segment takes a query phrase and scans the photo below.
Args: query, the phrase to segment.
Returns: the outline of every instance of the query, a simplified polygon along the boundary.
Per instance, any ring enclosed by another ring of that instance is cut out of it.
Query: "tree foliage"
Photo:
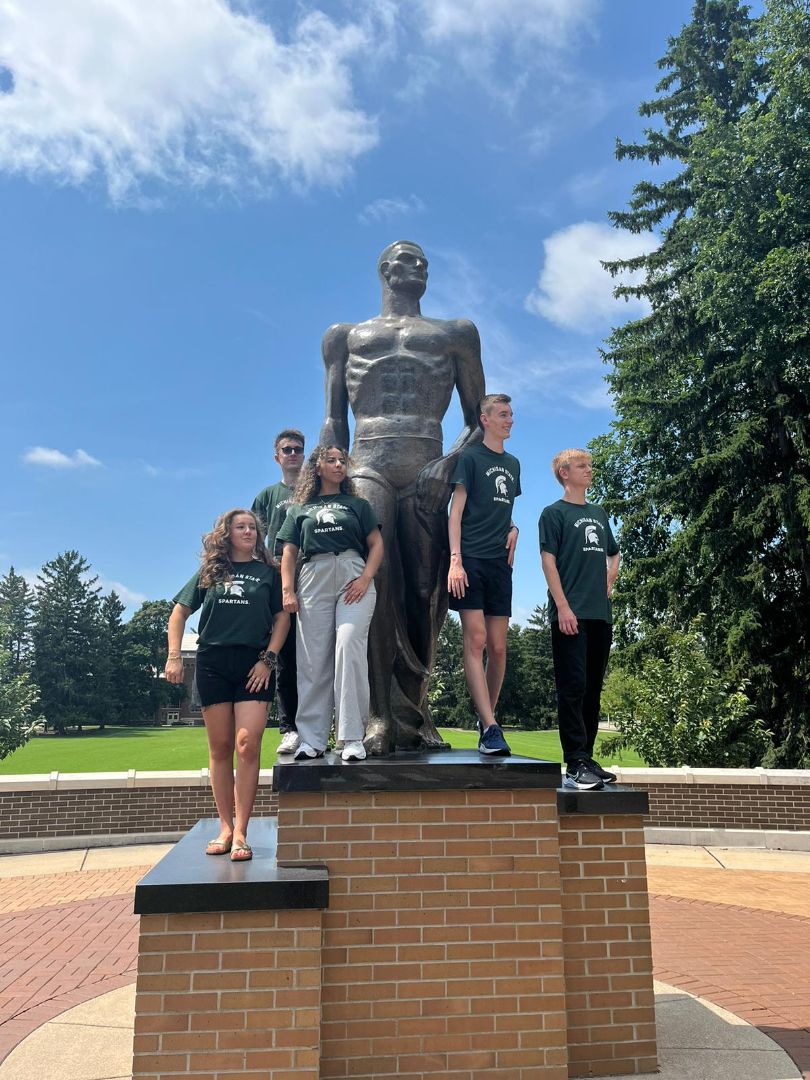
[[[31,736],[41,728],[41,718],[37,711],[39,693],[29,674],[19,669],[14,654],[7,644],[10,632],[6,624],[0,623],[0,761],[28,741]]]
[[[753,709],[744,687],[732,688],[716,673],[706,655],[705,640],[697,623],[687,633],[675,632],[670,635],[662,657],[648,655],[634,674],[617,667],[608,676],[603,694],[603,710],[618,729],[618,734],[603,742],[604,753],[633,747],[652,767],[750,767],[758,765],[771,743],[761,721],[753,717]]]
[[[757,21],[735,0],[697,0],[691,23],[669,43],[657,100],[641,105],[642,114],[661,117],[662,128],[648,131],[644,145],[619,145],[619,155],[646,159],[656,165],[667,157],[681,167],[673,180],[638,183],[627,210],[611,215],[616,225],[636,231],[659,227],[662,240],[655,253],[608,267],[644,270],[643,284],[618,289],[647,299],[651,313],[612,332],[607,353],[617,418],[610,433],[592,443],[598,480],[597,496],[622,522],[623,571],[616,592],[617,636],[629,671],[663,650],[669,629],[686,633],[694,617],[703,615],[707,661],[729,684],[744,685],[755,712],[773,733],[776,749],[769,762],[795,766],[809,760],[810,610],[810,147],[810,15],[807,0],[774,0]]]
[[[0,624],[2,631],[0,642],[8,653],[9,670],[16,675],[26,670],[30,658],[31,648],[31,619],[34,591],[23,576],[16,573],[13,566],[4,577],[0,579]]]

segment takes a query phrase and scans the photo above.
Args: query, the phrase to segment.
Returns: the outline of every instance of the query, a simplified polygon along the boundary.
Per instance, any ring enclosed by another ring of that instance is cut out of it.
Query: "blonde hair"
[[[203,549],[201,554],[200,587],[207,588],[217,583],[231,580],[233,567],[230,556],[230,532],[233,519],[240,515],[251,516],[256,526],[256,542],[252,555],[253,559],[269,564],[269,560],[264,545],[264,527],[260,518],[250,510],[235,508],[221,514],[216,520],[213,529],[202,537]]]
[[[337,450],[343,455],[347,468],[352,464],[348,454],[342,447],[335,445],[320,445],[315,447],[303,464],[293,496],[294,504],[304,505],[320,492],[321,484],[321,478],[317,470],[318,463],[325,458],[330,451]],[[346,474],[340,485],[340,494],[356,495],[353,483]]]
[[[568,468],[575,461],[585,458],[592,461],[592,456],[590,452],[586,450],[578,448],[570,448],[559,452],[554,457],[551,464],[552,471],[560,484],[564,486],[564,481],[559,473],[562,468]]]

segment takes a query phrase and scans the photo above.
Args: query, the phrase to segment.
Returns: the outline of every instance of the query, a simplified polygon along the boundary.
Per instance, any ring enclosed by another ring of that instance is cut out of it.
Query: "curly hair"
[[[202,537],[203,549],[201,556],[201,568],[199,582],[201,587],[206,588],[219,582],[230,581],[233,573],[233,567],[230,556],[230,530],[233,519],[240,515],[250,516],[256,524],[256,542],[252,555],[253,559],[269,564],[270,562],[264,544],[264,526],[260,518],[250,510],[236,508],[223,513],[217,518],[213,529]]]
[[[320,493],[321,478],[317,470],[318,463],[331,451],[337,450],[342,454],[348,467],[352,462],[344,448],[334,445],[319,445],[310,453],[302,467],[293,497],[293,503],[303,506]],[[355,487],[351,479],[346,475],[340,485],[340,494],[356,495]]]

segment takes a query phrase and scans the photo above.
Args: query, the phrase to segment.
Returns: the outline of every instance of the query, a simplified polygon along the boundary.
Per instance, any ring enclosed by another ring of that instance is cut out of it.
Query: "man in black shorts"
[[[513,420],[510,397],[503,394],[486,395],[479,405],[479,424],[484,433],[482,442],[468,443],[459,456],[452,478],[454,487],[449,519],[450,565],[448,584],[450,609],[458,611],[462,623],[464,668],[470,694],[479,719],[479,753],[508,756],[511,752],[494,715],[505,672],[508,623],[511,615],[512,569],[518,532],[511,519],[514,500],[521,493],[519,461],[504,450],[504,441],[510,436]]]
[[[294,491],[303,465],[305,440],[302,432],[288,427],[276,435],[274,458],[281,468],[283,480],[260,491],[252,503],[252,510],[265,523],[267,551],[276,569],[280,569],[281,550],[277,550],[276,536],[285,519],[288,507],[292,504]],[[296,616],[291,615],[290,631],[277,659],[276,685],[280,741],[278,751],[279,755],[294,754],[299,744],[296,722],[298,699],[297,688],[296,641]]]

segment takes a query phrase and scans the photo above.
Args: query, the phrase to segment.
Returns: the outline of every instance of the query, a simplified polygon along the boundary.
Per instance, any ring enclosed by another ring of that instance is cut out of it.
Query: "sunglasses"
[[[296,456],[304,454],[304,448],[300,446],[284,446],[279,448],[281,453],[285,456],[295,455]]]

